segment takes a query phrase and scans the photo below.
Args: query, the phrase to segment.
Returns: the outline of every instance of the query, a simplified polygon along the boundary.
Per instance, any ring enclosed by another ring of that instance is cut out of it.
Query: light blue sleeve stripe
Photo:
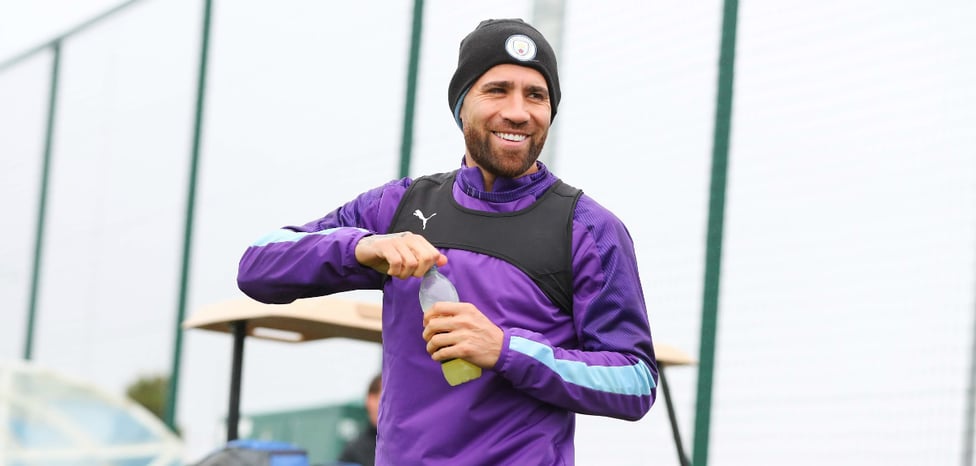
[[[578,361],[559,360],[555,358],[553,350],[548,346],[522,337],[512,336],[510,342],[510,349],[528,356],[539,361],[568,382],[587,388],[611,393],[627,395],[649,395],[655,384],[647,365],[642,361],[630,366],[589,366],[582,362]]]
[[[330,228],[323,230],[309,233],[307,232],[297,232],[286,229],[280,229],[270,233],[261,238],[251,245],[259,247],[273,243],[296,242],[305,237],[312,235],[328,235],[343,228]],[[361,231],[368,231],[360,228],[353,228]],[[351,228],[353,227],[342,227],[345,228]]]

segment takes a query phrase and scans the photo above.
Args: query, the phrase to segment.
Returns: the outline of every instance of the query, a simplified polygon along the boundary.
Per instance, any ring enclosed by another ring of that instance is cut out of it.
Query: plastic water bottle
[[[425,274],[420,285],[419,298],[422,309],[426,312],[437,302],[458,302],[459,298],[455,288],[448,278],[439,272],[436,266],[432,266]],[[462,359],[452,359],[443,361],[441,365],[443,374],[449,385],[454,386],[473,380],[481,376],[482,368]]]

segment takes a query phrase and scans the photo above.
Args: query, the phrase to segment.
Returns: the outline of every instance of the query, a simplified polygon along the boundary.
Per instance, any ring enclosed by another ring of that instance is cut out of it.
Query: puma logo
[[[432,217],[438,215],[435,213],[432,214],[428,217],[424,217],[424,215],[421,210],[418,209],[413,212],[413,215],[417,217],[422,220],[422,229],[425,230],[426,228],[427,223]]]

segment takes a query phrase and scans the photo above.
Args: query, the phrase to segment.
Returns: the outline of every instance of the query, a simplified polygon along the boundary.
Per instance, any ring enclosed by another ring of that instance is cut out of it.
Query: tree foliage
[[[127,396],[141,405],[157,416],[160,420],[164,420],[164,414],[169,381],[169,375],[154,374],[152,375],[143,375],[139,377],[127,387],[126,392]]]

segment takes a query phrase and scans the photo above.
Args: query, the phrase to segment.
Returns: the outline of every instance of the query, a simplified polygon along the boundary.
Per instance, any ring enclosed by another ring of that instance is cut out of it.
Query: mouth
[[[493,132],[494,135],[506,141],[515,142],[520,142],[524,141],[527,137],[527,135],[523,134],[510,133],[502,132]]]

